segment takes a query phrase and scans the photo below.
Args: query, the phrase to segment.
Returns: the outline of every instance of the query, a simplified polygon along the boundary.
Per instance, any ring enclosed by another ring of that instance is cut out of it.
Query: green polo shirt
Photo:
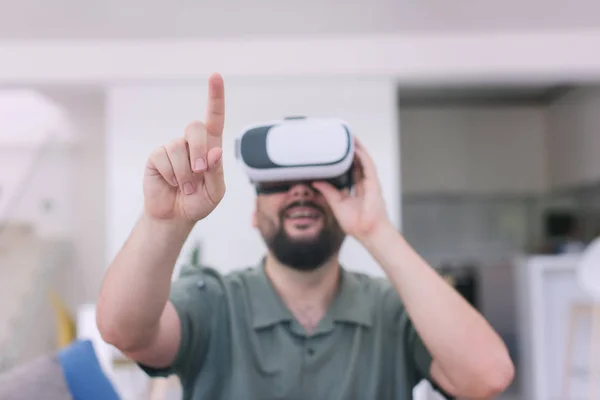
[[[332,400],[367,399],[412,399],[412,389],[423,379],[429,379],[431,357],[413,327],[399,297],[389,281],[342,269],[340,287],[331,307],[314,332],[309,335],[286,307],[266,276],[263,264],[223,275],[211,268],[185,267],[178,280],[173,283],[170,297],[180,317],[182,335],[180,349],[170,368],[155,369],[140,365],[151,377],[178,374],[181,381],[185,400],[290,399]]]

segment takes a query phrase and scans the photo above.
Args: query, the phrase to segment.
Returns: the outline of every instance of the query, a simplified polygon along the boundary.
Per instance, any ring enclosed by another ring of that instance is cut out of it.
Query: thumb
[[[320,182],[313,182],[313,186],[323,195],[332,208],[336,206],[342,202],[343,198],[341,193],[330,184],[326,182],[318,181]]]
[[[222,153],[222,148],[216,147],[209,150],[207,157],[208,167],[204,174],[205,183],[208,194],[213,201],[218,202],[223,196],[225,192],[224,174],[223,170]]]

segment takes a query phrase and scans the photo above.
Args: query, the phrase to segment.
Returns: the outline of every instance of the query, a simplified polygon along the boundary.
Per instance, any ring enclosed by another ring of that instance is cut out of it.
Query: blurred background
[[[94,305],[106,268],[127,237],[141,211],[143,166],[152,149],[182,134],[188,121],[204,118],[208,75],[214,71],[224,74],[226,90],[225,171],[228,194],[216,211],[194,228],[177,265],[194,261],[227,271],[255,264],[265,250],[259,234],[250,227],[254,193],[233,155],[234,138],[246,124],[296,115],[339,117],[348,120],[375,160],[390,215],[412,245],[493,324],[508,344],[518,375],[503,399],[538,400],[588,398],[590,378],[591,312],[597,305],[576,279],[581,252],[600,230],[600,2],[578,0],[567,2],[534,0],[372,1],[149,1],[0,0],[0,374],[63,347],[76,338],[92,338],[104,369],[125,399],[179,398],[176,382],[156,396],[144,374],[99,340],[94,321]],[[358,244],[348,239],[341,258],[347,268],[381,276],[382,271]]]

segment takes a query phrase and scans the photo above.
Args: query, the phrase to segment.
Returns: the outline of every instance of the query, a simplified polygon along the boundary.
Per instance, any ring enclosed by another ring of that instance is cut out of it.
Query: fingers
[[[206,126],[202,122],[194,121],[185,129],[185,139],[188,145],[191,167],[194,172],[210,171],[219,167],[222,153],[222,147],[216,147],[211,149],[208,145],[208,135]]]
[[[208,149],[208,134],[206,126],[201,122],[195,121],[186,126],[184,137],[171,142],[153,153],[153,161],[154,169],[164,177],[172,186],[179,186],[184,194],[191,195],[197,191],[197,183],[202,182],[195,177],[198,173],[202,173],[208,194],[213,199],[220,199],[224,193],[224,184],[222,162],[222,147]]]
[[[323,195],[323,196],[332,208],[343,200],[343,194],[330,184],[326,182],[320,181],[316,181],[311,184]]]
[[[364,195],[364,178],[363,167],[358,157],[354,161],[352,173],[353,183],[355,190],[356,195],[360,197]]]
[[[181,138],[170,143],[165,146],[166,151],[174,172],[174,174],[179,186],[185,195],[192,195],[196,190],[192,168],[191,170],[190,158],[188,154],[187,144],[185,139]]]
[[[224,84],[222,76],[218,74],[214,74],[209,78],[208,87],[208,103],[206,115],[206,127],[208,135],[207,145],[209,150],[218,147],[222,147],[222,135],[224,127],[225,106],[224,91]]]
[[[206,170],[208,166],[207,153],[208,150],[207,145],[207,131],[206,127],[202,122],[194,121],[187,126],[185,130],[185,139],[187,142],[189,149],[190,164],[193,171],[198,172]]]
[[[360,141],[355,137],[355,149],[356,155],[361,166],[361,173],[366,181],[376,183],[378,182],[376,168],[372,159]]]
[[[175,187],[177,187],[178,183],[172,166],[167,153],[166,149],[164,147],[160,147],[153,151],[149,158],[148,168],[152,171],[151,174],[156,175],[160,175],[170,184]]]
[[[222,148],[212,148],[207,154],[207,159],[209,167],[209,171],[215,171],[219,169],[221,169],[221,174],[222,172],[221,164],[222,152]]]
[[[208,171],[204,173],[204,179],[207,193],[209,197],[213,202],[216,205],[225,193],[225,186],[222,162],[222,149],[218,147],[210,149],[207,155],[207,158],[209,165]]]
[[[363,168],[364,168],[358,155],[357,154],[354,160],[353,159],[352,170],[352,178],[354,183],[359,182],[363,180],[364,179],[364,175]]]
[[[192,170],[196,173],[203,172],[207,192],[210,198],[214,200],[215,205],[224,193],[224,182],[222,160],[222,148],[219,146],[210,148],[210,135],[206,126],[200,121],[196,121],[189,124],[185,131],[185,139],[187,142],[189,150],[189,161]]]

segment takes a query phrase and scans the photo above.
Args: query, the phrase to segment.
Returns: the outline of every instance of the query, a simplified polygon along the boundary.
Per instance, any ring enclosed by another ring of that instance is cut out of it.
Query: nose
[[[297,183],[291,187],[289,193],[292,197],[297,198],[301,198],[314,197],[317,192],[309,183]]]

